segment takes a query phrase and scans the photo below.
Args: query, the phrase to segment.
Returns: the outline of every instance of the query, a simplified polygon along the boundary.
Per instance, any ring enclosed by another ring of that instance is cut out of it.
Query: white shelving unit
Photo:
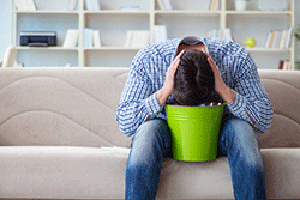
[[[279,29],[285,29],[289,26],[295,27],[295,0],[287,0],[289,4],[289,11],[258,11],[254,9],[241,12],[239,11],[234,11],[234,0],[219,0],[219,9],[216,11],[207,11],[210,0],[203,0],[200,5],[199,0],[189,0],[188,2],[179,0],[170,0],[173,7],[172,11],[165,11],[159,10],[155,0],[99,0],[102,11],[89,11],[85,10],[85,4],[84,0],[78,0],[78,7],[76,11],[65,11],[68,0],[35,0],[38,10],[33,12],[21,11],[17,11],[12,0],[12,16],[14,20],[12,26],[12,44],[18,48],[18,62],[23,62],[25,66],[64,66],[69,62],[71,66],[86,67],[130,67],[131,61],[140,48],[128,48],[124,47],[127,30],[150,30],[150,41],[154,43],[154,25],[167,25],[168,38],[178,38],[190,35],[196,35],[203,38],[208,30],[219,28],[221,29],[230,28],[233,34],[234,40],[244,46],[245,37],[254,37],[257,41],[257,47],[253,48],[247,48],[257,63],[260,69],[270,69],[276,70],[278,65],[279,60],[288,59],[294,63],[295,61],[295,41],[293,36],[290,48],[286,49],[270,48],[264,48],[267,35],[270,30]],[[49,48],[41,48],[19,47],[19,32],[26,30],[53,30],[57,32],[58,42],[58,46]],[[84,48],[82,35],[84,28],[89,28],[101,31],[101,36],[102,48]],[[79,29],[80,34],[77,48],[62,48],[67,29]],[[138,5],[141,11],[119,11],[119,5]],[[269,67],[258,63],[270,63]],[[255,6],[258,0],[251,0]]]

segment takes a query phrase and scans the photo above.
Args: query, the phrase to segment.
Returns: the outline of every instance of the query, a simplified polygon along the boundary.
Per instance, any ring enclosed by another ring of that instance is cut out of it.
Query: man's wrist
[[[234,102],[235,94],[234,90],[230,89],[227,85],[225,85],[223,90],[220,93],[221,96],[223,100],[227,102],[228,104],[232,104]]]
[[[170,95],[169,93],[165,91],[164,87],[162,88],[159,90],[158,90],[156,94],[158,102],[162,105],[166,104],[167,100]]]

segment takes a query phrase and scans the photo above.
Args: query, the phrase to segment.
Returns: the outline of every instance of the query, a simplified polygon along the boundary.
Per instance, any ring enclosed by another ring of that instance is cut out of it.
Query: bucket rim
[[[207,103],[196,105],[184,105],[170,104],[166,104],[167,106],[176,107],[214,107],[226,105],[226,102],[222,103],[218,103],[215,102],[208,104]]]

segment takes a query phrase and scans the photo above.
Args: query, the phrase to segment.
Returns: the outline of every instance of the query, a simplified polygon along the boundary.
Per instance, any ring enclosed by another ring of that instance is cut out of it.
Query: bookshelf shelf
[[[289,49],[285,48],[281,49],[282,48],[261,48],[263,47],[259,48],[260,47],[254,48],[250,48],[246,47],[247,50],[250,51],[267,51],[272,52],[272,51],[276,52],[280,52],[293,51],[293,48],[287,48]]]
[[[230,28],[234,41],[244,46],[245,37],[252,37],[256,39],[258,45],[254,48],[245,48],[255,56],[261,57],[261,63],[266,63],[273,62],[271,65],[277,68],[277,60],[288,59],[294,63],[295,59],[295,43],[294,36],[291,41],[290,48],[265,48],[266,39],[270,31],[287,29],[289,26],[295,28],[295,0],[287,0],[289,6],[287,11],[258,11],[257,1],[250,1],[251,6],[245,11],[234,11],[234,0],[218,0],[218,6],[214,9],[210,10],[210,0],[204,0],[200,2],[199,0],[189,0],[189,4],[181,0],[171,0],[172,10],[162,10],[157,0],[104,0],[98,1],[101,5],[101,10],[95,11],[90,11],[85,8],[85,0],[78,0],[76,9],[72,11],[67,11],[68,4],[69,0],[35,0],[37,5],[38,10],[34,11],[17,11],[15,4],[15,0],[11,0],[13,21],[12,26],[12,45],[16,46],[22,55],[17,56],[18,62],[24,62],[24,66],[30,66],[35,64],[26,63],[34,61],[27,59],[25,55],[37,53],[37,50],[41,50],[41,54],[50,54],[61,56],[57,61],[59,66],[64,66],[61,62],[69,63],[71,57],[73,61],[72,66],[85,67],[129,67],[133,58],[140,48],[125,47],[126,35],[128,31],[146,30],[150,31],[150,43],[155,42],[155,25],[164,25],[167,29],[168,39],[183,37],[189,35],[196,35],[204,38],[209,30],[220,29],[223,33],[221,38],[225,39],[225,30]],[[45,31],[51,30],[56,31],[58,40],[57,47],[38,48],[34,47],[19,47],[19,32],[25,30],[38,30]],[[84,38],[83,34],[85,29],[99,30],[101,38],[101,48],[93,47],[87,49],[84,45]],[[70,48],[64,48],[63,44],[68,29],[79,29],[78,47]],[[132,10],[120,10],[120,6],[125,6],[132,5],[140,7],[138,11]]]
[[[58,10],[54,11],[38,10],[36,11],[12,11],[13,15],[14,13],[19,14],[79,14],[79,12],[77,11],[60,11]]]
[[[141,49],[142,48],[137,48],[121,47],[106,47],[96,48],[92,47],[94,48],[84,48],[85,51],[116,51],[114,50],[123,51],[137,51]]]
[[[74,51],[74,50],[78,51],[80,49],[76,47],[75,48],[71,48],[59,47],[16,47],[17,50],[34,50],[34,51],[36,50],[41,51],[39,50],[44,51],[48,50],[55,51]]]
[[[124,11],[116,10],[118,11],[111,10],[108,10],[104,11],[85,11],[82,13],[87,14],[112,14],[117,15],[128,14],[139,15],[143,15],[150,14],[150,12],[146,11]]]
[[[291,11],[241,11],[243,12],[239,11],[225,11],[226,14],[230,14],[243,15],[278,15],[287,14],[291,15],[294,13]]]

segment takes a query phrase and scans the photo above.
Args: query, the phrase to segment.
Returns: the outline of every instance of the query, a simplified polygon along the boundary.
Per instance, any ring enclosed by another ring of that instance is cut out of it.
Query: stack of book
[[[173,8],[170,2],[170,0],[156,0],[157,2],[158,8],[161,10],[173,10]]]
[[[101,42],[100,31],[98,30],[96,30],[85,28],[83,34],[83,47],[88,48],[94,47],[99,48],[101,47]]]
[[[34,0],[15,0],[16,6],[18,11],[36,11],[37,9],[36,5]]]
[[[279,63],[278,69],[284,71],[289,71],[293,70],[292,67],[292,61],[286,60],[281,60]]]
[[[99,0],[85,0],[85,10],[92,11],[97,11],[101,10],[101,6]]]
[[[128,29],[125,43],[125,47],[140,48],[142,48],[146,46],[150,43],[150,31],[146,30],[129,30]]]
[[[154,28],[154,35],[155,43],[158,43],[163,42],[167,40],[167,29],[166,25],[155,25]]]
[[[267,42],[266,40],[265,48],[279,48],[283,49],[285,48],[289,48],[292,35],[293,31],[293,27],[289,27],[289,29],[283,30],[271,30],[268,35]]]

